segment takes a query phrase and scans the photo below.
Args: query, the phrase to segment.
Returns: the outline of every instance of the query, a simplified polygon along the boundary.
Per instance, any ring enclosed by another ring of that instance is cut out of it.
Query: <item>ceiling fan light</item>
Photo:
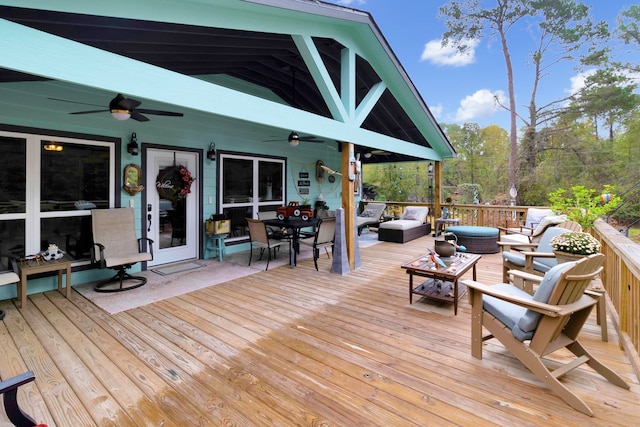
[[[372,157],[372,153],[370,152],[365,152],[364,155],[364,157],[368,159]]]
[[[293,131],[289,134],[288,139],[288,141],[291,146],[294,147],[298,145],[300,141],[299,140],[299,135],[294,131]]]
[[[121,120],[121,121],[129,119],[131,116],[130,111],[126,110],[118,110],[114,109],[110,111],[112,116],[117,120]]]

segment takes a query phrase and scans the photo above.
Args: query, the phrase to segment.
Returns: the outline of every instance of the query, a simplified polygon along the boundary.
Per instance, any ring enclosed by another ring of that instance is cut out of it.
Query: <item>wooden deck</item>
[[[451,305],[439,306],[419,299],[409,306],[408,277],[399,265],[423,253],[433,242],[429,236],[405,244],[383,243],[361,250],[363,267],[344,276],[329,273],[330,261],[321,256],[317,273],[311,260],[301,261],[296,269],[281,267],[110,316],[74,291],[69,301],[56,291],[29,296],[28,308],[19,311],[11,301],[0,302],[8,314],[0,326],[0,377],[5,378],[29,369],[35,372],[37,380],[18,395],[26,411],[50,426],[193,426],[197,425],[256,426],[428,426],[453,425],[556,426],[640,425],[640,385],[618,344],[614,328],[609,327],[609,343],[602,342],[593,315],[582,333],[582,342],[631,384],[631,392],[614,386],[585,366],[565,376],[566,386],[579,393],[596,414],[592,418],[575,411],[549,391],[495,340],[486,342],[483,361],[470,356],[470,321],[467,297],[463,297],[456,317]],[[479,281],[500,282],[500,256],[484,255],[478,266]]]

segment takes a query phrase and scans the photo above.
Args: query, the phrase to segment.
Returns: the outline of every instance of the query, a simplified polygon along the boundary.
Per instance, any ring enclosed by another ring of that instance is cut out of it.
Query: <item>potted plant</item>
[[[588,189],[584,185],[574,186],[569,190],[559,189],[556,191],[548,194],[551,209],[557,214],[567,214],[568,220],[577,222],[582,226],[585,231],[590,230],[597,219],[612,211],[622,202],[621,198],[612,193],[613,187],[609,185],[604,186],[602,192],[598,192],[594,189]]]
[[[589,233],[583,232],[572,232],[574,231],[560,234],[551,239],[550,244],[557,259],[558,263],[574,261],[582,257],[594,254],[599,252],[601,246],[599,241]]]

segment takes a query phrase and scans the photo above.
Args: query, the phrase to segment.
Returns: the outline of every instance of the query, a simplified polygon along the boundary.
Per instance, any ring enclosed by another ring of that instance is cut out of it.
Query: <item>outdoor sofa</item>
[[[419,206],[407,206],[399,220],[383,222],[378,226],[378,240],[399,243],[404,243],[426,235],[431,232],[431,223],[425,223],[429,211],[429,207]]]

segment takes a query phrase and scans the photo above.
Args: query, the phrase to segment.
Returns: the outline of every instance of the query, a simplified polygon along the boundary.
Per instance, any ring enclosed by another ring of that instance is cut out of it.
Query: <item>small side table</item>
[[[437,218],[435,221],[435,231],[433,235],[433,237],[435,237],[439,236],[442,231],[443,233],[446,228],[446,226],[453,225],[459,225],[460,223],[460,219],[458,218]]]
[[[17,285],[17,290],[20,308],[25,308],[27,303],[26,289],[27,287],[27,280],[29,275],[57,271],[58,273],[58,291],[69,298],[71,293],[71,261],[61,258],[63,259],[47,261],[43,260],[37,262],[33,261],[30,265],[22,265],[18,264],[19,274],[20,280]],[[63,290],[63,284],[62,277],[65,272],[66,274],[66,296]]]
[[[219,262],[221,262],[226,254],[225,238],[227,237],[227,234],[207,234],[207,242],[205,248],[205,258],[209,259],[211,251],[214,251],[218,258]]]
[[[608,336],[606,308],[606,292],[602,284],[600,277],[596,277],[586,289],[585,293],[597,300],[596,309],[596,323],[601,327],[601,338],[603,342],[608,342]]]

